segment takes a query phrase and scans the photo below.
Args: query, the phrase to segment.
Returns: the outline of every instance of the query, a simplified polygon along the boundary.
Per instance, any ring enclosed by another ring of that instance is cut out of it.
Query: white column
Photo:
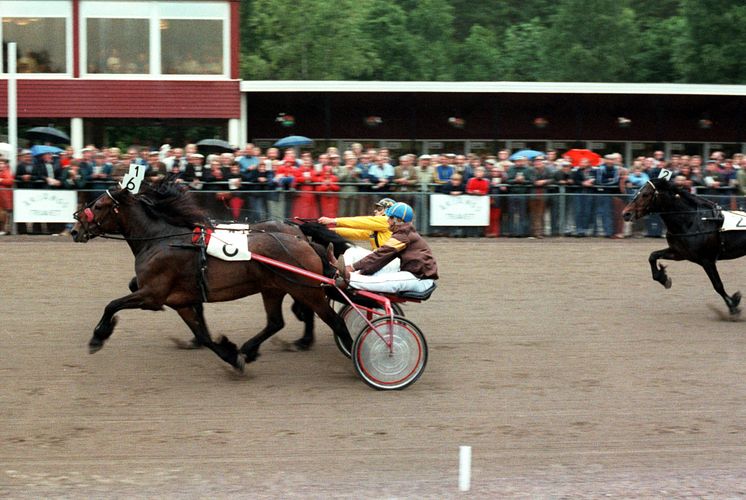
[[[17,130],[17,91],[16,68],[17,46],[15,42],[8,43],[8,91],[7,95],[8,103],[8,142],[12,148],[9,154],[9,162],[12,171],[15,175],[18,143]]]
[[[71,138],[71,145],[74,151],[75,157],[78,158],[80,157],[80,152],[84,146],[84,135],[83,118],[71,118],[70,128],[71,132],[70,136]]]
[[[247,122],[248,119],[247,102],[248,97],[243,93],[241,93],[240,98],[240,119],[239,128],[240,126],[239,134],[240,142],[239,146],[242,147],[248,143],[248,139]]]
[[[239,141],[241,140],[240,133],[240,120],[233,118],[228,120],[228,139],[227,139],[230,144],[241,148],[243,144]]]
[[[150,65],[150,76],[160,76],[162,70],[161,65],[161,43],[160,24],[161,20],[158,2],[152,2],[150,13],[149,33],[150,51],[149,55]]]

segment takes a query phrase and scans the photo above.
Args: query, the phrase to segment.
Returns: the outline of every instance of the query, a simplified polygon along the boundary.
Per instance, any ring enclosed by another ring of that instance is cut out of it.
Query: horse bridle
[[[73,218],[79,222],[83,222],[83,216],[87,225],[86,227],[86,231],[89,235],[96,236],[102,236],[106,233],[101,228],[103,221],[113,213],[115,215],[119,213],[120,202],[116,200],[108,189],[103,193],[112,200],[113,204],[111,210],[100,220],[96,220],[95,215],[91,209],[103,195],[103,194],[87,204],[87,205],[74,213]],[[92,232],[91,228],[96,229],[96,232]]]

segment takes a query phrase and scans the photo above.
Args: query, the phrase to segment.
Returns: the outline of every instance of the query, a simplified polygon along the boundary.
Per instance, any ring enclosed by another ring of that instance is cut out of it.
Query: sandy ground
[[[662,240],[430,240],[441,267],[440,287],[428,303],[408,305],[404,312],[424,330],[431,351],[423,378],[403,391],[376,392],[357,378],[351,362],[339,353],[325,324],[319,327],[317,345],[308,353],[285,352],[276,344],[263,345],[263,356],[241,376],[232,373],[211,351],[179,351],[168,337],[191,338],[175,312],[121,312],[118,329],[102,351],[90,356],[85,346],[107,302],[124,294],[134,265],[128,247],[121,242],[95,241],[83,246],[53,236],[0,239],[2,270],[0,387],[0,498],[130,498],[134,497],[203,498],[516,498],[679,497],[732,498],[746,496],[746,323],[723,321],[710,307],[726,310],[701,269],[690,263],[670,263],[673,288],[667,291],[649,278],[647,254],[662,246]],[[258,296],[206,308],[211,329],[242,343],[262,327],[263,316]],[[458,491],[458,446],[472,446],[472,485],[467,494]],[[720,263],[728,292],[746,286],[746,260]],[[302,326],[287,314],[283,339],[300,337]]]

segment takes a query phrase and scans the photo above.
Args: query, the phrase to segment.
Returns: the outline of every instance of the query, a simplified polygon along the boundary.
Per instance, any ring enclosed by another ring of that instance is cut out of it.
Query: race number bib
[[[229,225],[218,225],[218,227],[212,234],[209,240],[207,248],[207,254],[222,260],[231,261],[246,261],[251,260],[251,253],[248,248],[248,236],[249,232],[248,225],[240,224],[231,224]]]
[[[134,194],[138,193],[145,174],[146,167],[138,164],[130,164],[130,168],[128,173],[124,175],[120,184],[122,188],[130,191]]]

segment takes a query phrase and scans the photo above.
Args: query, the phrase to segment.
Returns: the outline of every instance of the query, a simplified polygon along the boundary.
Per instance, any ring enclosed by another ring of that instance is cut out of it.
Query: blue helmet
[[[397,202],[386,210],[385,214],[389,217],[399,219],[406,223],[411,222],[413,219],[414,213],[412,208],[408,204],[401,202]]]

